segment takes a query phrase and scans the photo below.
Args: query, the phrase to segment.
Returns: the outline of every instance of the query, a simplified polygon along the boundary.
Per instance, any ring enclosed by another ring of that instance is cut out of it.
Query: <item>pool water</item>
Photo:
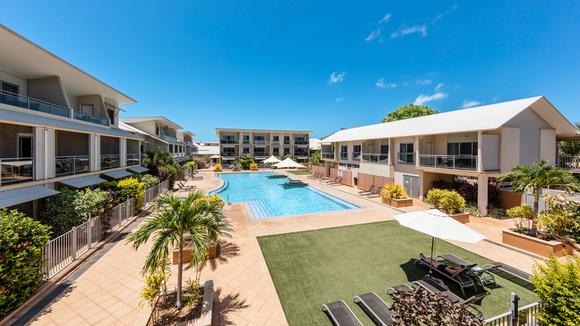
[[[258,173],[243,173],[221,174],[220,178],[224,180],[224,185],[213,193],[217,194],[224,200],[231,203],[244,202],[248,204],[252,217],[258,219],[304,214],[337,211],[358,208],[357,206],[344,201],[309,186],[293,187],[284,187],[284,184],[290,180],[286,177],[282,178],[269,178],[273,173],[262,172]]]

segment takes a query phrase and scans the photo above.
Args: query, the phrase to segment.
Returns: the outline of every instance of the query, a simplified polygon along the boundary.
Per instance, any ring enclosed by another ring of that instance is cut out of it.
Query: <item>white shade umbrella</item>
[[[401,225],[423,233],[432,236],[431,255],[433,259],[434,243],[436,238],[448,240],[464,242],[474,244],[486,238],[484,236],[452,218],[448,215],[436,209],[428,209],[428,210],[406,213],[393,216]]]
[[[281,162],[280,160],[273,155],[268,158],[262,161],[262,162],[266,164],[277,163]]]
[[[282,161],[274,165],[275,167],[280,168],[306,168],[305,166],[294,161],[290,158],[287,158]]]

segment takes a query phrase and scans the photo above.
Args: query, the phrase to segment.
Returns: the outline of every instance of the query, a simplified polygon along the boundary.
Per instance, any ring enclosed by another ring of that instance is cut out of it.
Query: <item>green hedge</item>
[[[0,318],[5,316],[24,302],[37,290],[42,281],[42,249],[50,239],[50,228],[31,218],[15,210],[1,209],[0,214]]]
[[[143,183],[137,179],[132,177],[119,181],[117,185],[117,195],[121,201],[125,201],[129,196],[135,200],[135,207],[140,208],[143,204],[143,198],[144,192]]]

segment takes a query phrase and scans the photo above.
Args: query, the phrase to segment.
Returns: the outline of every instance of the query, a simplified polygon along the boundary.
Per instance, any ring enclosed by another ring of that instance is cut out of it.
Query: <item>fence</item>
[[[70,231],[51,240],[47,244],[43,249],[43,259],[44,261],[43,270],[46,279],[49,279],[72,263],[88,251],[95,244],[103,240],[106,236],[103,217],[95,217],[80,225],[72,228]],[[128,200],[114,207],[109,220],[111,230],[117,230],[130,218],[135,215],[136,211],[133,198]],[[169,180],[165,180],[155,186],[151,187],[144,192],[144,204],[152,202],[156,196],[169,189]]]
[[[515,296],[515,307],[512,298],[512,308],[510,311],[486,320],[485,323],[486,326],[536,326],[540,324],[537,318],[539,312],[541,308],[541,303],[537,302],[530,304],[520,308],[517,308],[517,301],[520,299]],[[514,313],[515,309],[519,312]],[[512,296],[513,299],[513,293]]]

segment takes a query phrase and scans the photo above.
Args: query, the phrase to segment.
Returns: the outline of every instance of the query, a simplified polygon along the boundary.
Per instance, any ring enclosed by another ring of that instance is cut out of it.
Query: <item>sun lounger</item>
[[[182,182],[178,182],[176,183],[179,189],[177,190],[184,191],[192,191],[197,189],[198,188],[194,185],[188,185]]]
[[[413,288],[406,284],[400,284],[391,287],[386,290],[387,294],[391,295],[397,292],[412,292],[413,290]]]
[[[515,283],[534,291],[535,287],[530,280],[530,274],[513,267],[501,262],[496,262],[484,266],[484,269],[487,269],[494,273]]]
[[[496,285],[495,276],[489,272],[492,266],[483,267],[479,267],[477,265],[470,270],[466,273],[476,281],[480,283],[483,288],[486,285]],[[437,261],[446,261],[451,263],[457,266],[471,266],[476,265],[452,254],[448,254],[442,255],[436,258]]]
[[[339,326],[362,326],[362,324],[352,311],[346,304],[343,300],[337,301],[322,305],[322,311],[326,313],[334,325]]]
[[[377,325],[385,326],[392,325],[393,322],[389,307],[376,293],[372,292],[368,292],[354,297],[353,302],[359,305],[365,312],[375,323]]]
[[[472,278],[467,275],[467,272],[477,265],[459,266],[451,266],[430,258],[426,257],[421,253],[420,255],[420,259],[415,261],[418,264],[424,266],[430,269],[430,271],[433,271],[439,275],[455,283],[461,288],[463,295],[465,295],[465,288],[469,288],[472,287],[476,290],[475,284]]]
[[[472,296],[466,299],[460,297],[451,291],[449,289],[441,280],[427,276],[422,279],[417,281],[413,281],[411,284],[414,289],[421,288],[431,293],[436,294],[441,294],[446,296],[452,303],[456,303],[464,306],[468,306],[472,311],[476,315],[482,317],[483,315],[481,311],[476,307],[473,304],[489,294],[488,292],[483,293]]]

